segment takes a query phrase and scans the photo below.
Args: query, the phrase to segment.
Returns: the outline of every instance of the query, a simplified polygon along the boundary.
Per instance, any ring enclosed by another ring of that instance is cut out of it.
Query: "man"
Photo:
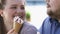
[[[60,34],[60,0],[46,0],[47,4],[47,14],[50,16],[46,18],[43,22],[42,26],[39,31],[40,33],[41,34]]]

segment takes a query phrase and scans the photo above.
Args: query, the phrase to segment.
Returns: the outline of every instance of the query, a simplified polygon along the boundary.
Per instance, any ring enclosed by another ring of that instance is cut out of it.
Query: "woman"
[[[37,31],[35,27],[30,25],[31,24],[26,23],[25,20],[25,9],[24,4],[25,6],[25,0],[1,0],[0,5],[0,11],[1,17],[0,15],[1,19],[0,18],[1,22],[0,22],[2,27],[1,28],[1,34],[37,34]],[[19,32],[15,32],[13,28],[13,18],[16,16],[20,16],[20,17],[24,22],[22,26],[23,27],[21,27]]]

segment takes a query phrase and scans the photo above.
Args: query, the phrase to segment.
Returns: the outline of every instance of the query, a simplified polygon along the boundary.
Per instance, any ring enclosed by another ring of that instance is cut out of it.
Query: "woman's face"
[[[6,5],[4,5],[4,9],[2,10],[2,14],[5,21],[8,22],[12,22],[14,17],[16,16],[20,16],[22,20],[23,19],[24,21],[25,17],[25,9],[24,4],[24,0],[6,0]]]

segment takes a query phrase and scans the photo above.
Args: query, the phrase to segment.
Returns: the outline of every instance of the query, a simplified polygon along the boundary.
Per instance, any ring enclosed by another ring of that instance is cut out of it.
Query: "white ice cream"
[[[23,20],[18,16],[15,16],[14,19],[14,23],[18,23],[23,24]]]

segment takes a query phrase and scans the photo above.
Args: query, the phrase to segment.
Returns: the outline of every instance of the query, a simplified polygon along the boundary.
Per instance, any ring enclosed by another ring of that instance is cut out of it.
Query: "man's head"
[[[47,4],[47,14],[52,17],[55,18],[60,18],[60,0],[46,0]]]
[[[0,13],[6,23],[7,22],[12,23],[13,22],[13,18],[16,16],[20,16],[22,20],[23,19],[24,21],[25,17],[25,9],[24,4],[25,6],[25,0],[1,0],[0,5]]]

